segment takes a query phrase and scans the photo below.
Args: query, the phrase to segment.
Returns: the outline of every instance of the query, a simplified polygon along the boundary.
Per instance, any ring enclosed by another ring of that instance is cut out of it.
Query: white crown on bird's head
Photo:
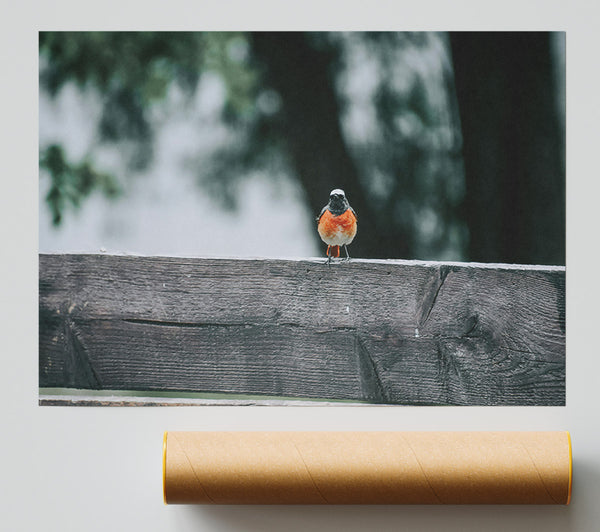
[[[344,197],[345,197],[345,192],[341,189],[337,189],[337,188],[333,190],[332,190],[330,194],[330,196],[336,195],[340,195]]]

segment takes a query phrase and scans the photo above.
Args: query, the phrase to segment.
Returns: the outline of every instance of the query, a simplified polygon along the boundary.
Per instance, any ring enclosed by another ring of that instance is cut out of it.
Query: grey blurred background
[[[221,257],[307,257],[325,254],[313,221],[333,188],[343,188],[359,217],[359,232],[349,251],[353,257],[422,259],[553,264],[565,263],[565,34],[560,32],[410,33],[375,32],[255,33],[42,32],[39,36],[40,100],[40,183],[39,246],[41,252],[106,252]]]

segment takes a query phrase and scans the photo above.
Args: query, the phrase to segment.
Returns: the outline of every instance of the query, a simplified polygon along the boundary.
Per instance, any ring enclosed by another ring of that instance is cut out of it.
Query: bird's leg
[[[326,262],[327,265],[329,266],[331,263],[331,256],[330,251],[331,245],[330,247],[328,244],[326,253],[328,258]]]
[[[350,261],[350,258],[349,253],[347,247],[346,243],[345,245],[344,243],[344,247],[346,254],[346,259],[344,260],[349,261]]]

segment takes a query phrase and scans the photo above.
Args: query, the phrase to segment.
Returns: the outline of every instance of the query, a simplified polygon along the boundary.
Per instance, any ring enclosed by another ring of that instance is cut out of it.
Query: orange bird
[[[350,205],[343,190],[339,189],[335,189],[331,191],[328,204],[323,208],[317,219],[318,223],[318,232],[321,238],[327,245],[328,264],[333,257],[338,258],[340,255],[340,246],[344,246],[346,253],[347,260],[351,259],[350,258],[347,247],[353,240],[357,232],[357,218],[356,214]]]

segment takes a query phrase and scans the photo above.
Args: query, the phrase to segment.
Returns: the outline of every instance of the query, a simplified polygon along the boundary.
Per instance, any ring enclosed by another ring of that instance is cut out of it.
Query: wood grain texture
[[[359,407],[369,407],[371,403],[336,401],[324,401],[316,399],[309,400],[297,399],[274,399],[249,396],[243,399],[236,395],[234,399],[224,398],[203,399],[187,398],[138,397],[118,396],[106,396],[92,395],[88,396],[62,395],[57,394],[45,395],[39,395],[39,405],[44,406],[175,406],[221,406],[225,405],[236,406],[296,406]],[[392,404],[387,407],[393,408]]]
[[[97,255],[40,255],[39,380],[41,387],[120,390],[187,391],[367,401],[380,404],[429,405],[565,405],[565,267],[546,267],[400,261],[356,261],[328,266],[321,261],[243,260]]]

